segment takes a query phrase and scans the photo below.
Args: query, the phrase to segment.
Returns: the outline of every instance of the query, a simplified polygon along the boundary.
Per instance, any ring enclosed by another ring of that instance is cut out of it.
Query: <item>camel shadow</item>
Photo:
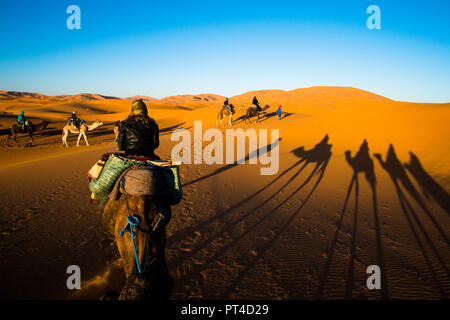
[[[183,125],[187,122],[183,122],[178,124],[164,128],[163,128],[159,130],[160,136],[171,134],[173,132],[178,129],[183,129],[188,130],[192,127],[184,128]]]
[[[204,180],[221,173],[231,169],[239,165],[248,161],[253,158],[271,151],[274,148],[278,147],[279,143],[282,139],[283,138],[278,138],[278,139],[269,145],[267,145],[251,152],[246,155],[243,159],[240,159],[231,164],[228,164],[215,170],[214,172],[193,180],[189,182],[182,185],[182,187],[185,187],[198,182]]]
[[[103,128],[99,128],[101,129],[97,129],[90,131],[87,132],[88,137],[99,137],[107,135],[112,135],[114,134],[114,130],[113,129]]]
[[[62,129],[53,128],[52,126],[52,128],[48,128],[45,130],[36,134],[37,137],[48,137],[57,136],[61,136],[62,130]]]
[[[232,124],[234,124],[232,125],[237,124],[245,120],[245,114],[241,116],[236,119],[233,119]]]
[[[408,164],[404,164],[405,168],[410,172],[420,186],[425,196],[429,199],[430,195],[437,202],[446,213],[450,215],[450,197],[446,190],[441,186],[425,171],[420,162],[417,156],[413,153],[409,151],[410,157],[410,161]]]
[[[277,117],[278,116],[276,111],[274,112],[272,112],[264,114],[263,117],[261,117],[259,122],[262,122],[267,120],[273,117]],[[281,120],[294,114],[295,113],[283,112],[282,113],[280,120]]]
[[[357,234],[358,212],[359,190],[359,173],[364,174],[366,180],[370,185],[372,192],[372,199],[375,228],[377,251],[377,262],[381,269],[384,270],[384,258],[381,240],[380,227],[378,212],[378,208],[376,192],[376,178],[374,170],[374,163],[369,154],[368,142],[364,140],[355,156],[351,157],[351,150],[346,150],[345,157],[347,162],[353,170],[353,174],[347,192],[340,218],[337,224],[337,228],[331,245],[327,252],[328,256],[323,273],[320,280],[317,298],[321,299],[324,291],[334,252],[336,248],[338,238],[353,186],[355,186],[355,205],[351,233],[350,255],[347,270],[347,278],[345,294],[345,299],[351,299],[354,286],[354,262],[356,258],[356,244]],[[383,271],[382,276],[382,298],[388,299],[388,286]]]
[[[328,143],[329,137],[330,136],[327,135],[312,149],[306,151],[301,147],[291,151],[295,155],[301,159],[295,164],[298,165],[303,162],[303,166],[277,191],[265,201],[272,199],[275,195],[279,193],[299,175],[305,168],[308,164],[312,163],[316,164],[310,174],[301,185],[292,192],[287,198],[282,201],[272,210],[268,213],[254,225],[248,229],[238,238],[234,240],[232,244],[228,245],[225,249],[236,243],[258,225],[275,213],[310,182],[314,175],[319,175],[312,188],[299,207],[277,231],[271,239],[254,248],[258,255],[252,258],[239,275],[223,293],[220,298],[224,299],[230,295],[236,287],[239,282],[252,270],[256,263],[267,251],[284,232],[298,215],[308,202],[314,192],[322,180],[332,155],[331,151],[332,145]],[[257,210],[259,206],[251,210],[247,213],[249,214]],[[222,252],[218,252],[217,257],[218,258]]]
[[[450,276],[447,266],[423,225],[414,209],[404,193],[401,186],[406,190],[419,206],[426,214],[445,242],[449,244],[447,236],[435,218],[431,213],[410,180],[403,166],[397,157],[393,145],[390,144],[385,161],[383,161],[380,154],[374,154],[381,166],[389,175],[395,187],[400,204],[405,217],[428,266],[431,274],[443,298],[448,297],[442,285],[436,274],[435,270],[419,235],[419,233],[415,226],[416,224],[424,238],[435,255],[445,273]]]
[[[277,212],[287,201],[293,197],[304,187],[309,183],[315,174],[319,174],[319,177],[308,195],[300,207],[270,240],[257,248],[259,258],[283,232],[290,224],[307,202],[322,179],[331,156],[331,145],[327,143],[328,135],[323,140],[312,149],[307,151],[303,151],[301,155],[298,154],[299,160],[275,178],[268,184],[226,210],[203,222],[199,223],[197,227],[206,226],[213,221],[234,211],[262,192],[294,168],[299,167],[302,162],[305,162],[292,177],[277,190],[265,200],[234,221],[225,223],[221,230],[217,232],[206,240],[198,245],[192,251],[183,253],[174,263],[177,265],[188,259],[196,253],[206,247],[216,239],[225,234],[232,228],[237,225],[256,212],[293,182],[298,175],[303,171],[308,164],[312,163],[316,164],[311,173],[303,183],[283,201],[278,204],[275,208],[267,213],[238,236],[233,238],[232,242],[223,247],[204,263],[199,266],[195,266],[189,273],[177,280],[183,281],[197,276],[203,270],[213,263],[232,247],[240,242],[247,234],[253,230],[264,221]],[[225,290],[222,296],[227,296],[235,286],[256,262],[258,258],[254,258],[246,267],[230,287]]]

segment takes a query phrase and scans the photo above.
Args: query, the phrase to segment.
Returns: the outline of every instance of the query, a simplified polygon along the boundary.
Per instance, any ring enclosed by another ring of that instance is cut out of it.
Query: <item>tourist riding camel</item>
[[[126,192],[116,201],[108,201],[103,214],[103,218],[109,232],[115,235],[127,279],[125,285],[117,297],[122,300],[135,299],[151,299],[156,300],[168,298],[173,286],[173,280],[169,275],[165,256],[166,226],[169,222],[171,217],[171,209],[169,201],[163,196],[137,196]],[[155,120],[149,117],[146,105],[141,99],[132,103],[131,113],[120,125],[118,139],[118,147],[120,151],[124,151],[127,158],[159,160],[155,152],[159,145],[159,129]],[[141,223],[135,232],[130,224],[134,218],[136,223]],[[130,239],[124,236],[127,232],[135,237]],[[134,238],[138,249],[133,252]],[[118,235],[118,226],[123,230]],[[151,227],[156,224],[158,228],[154,232],[155,227]]]
[[[26,117],[24,115],[24,111],[20,111],[20,113],[18,117],[17,122],[22,128],[22,131],[25,131],[25,127],[28,125],[28,121]]]
[[[80,129],[80,126],[85,123],[85,121],[77,117],[77,112],[75,109],[72,113],[71,117],[68,122],[69,125],[73,125],[74,126],[78,129]]]
[[[68,147],[67,138],[70,132],[71,133],[78,134],[77,145],[78,146],[79,146],[80,138],[83,136],[85,140],[87,146],[89,146],[89,144],[86,136],[86,132],[94,130],[99,127],[103,126],[103,122],[97,120],[89,126],[85,121],[80,122],[78,128],[77,128],[74,123],[73,125],[71,120],[69,120],[68,124],[65,125],[62,132],[62,143],[67,147]]]
[[[136,155],[149,157],[155,159],[160,159],[153,151],[159,147],[159,128],[155,120],[149,117],[146,105],[142,100],[138,100],[132,103],[132,112],[125,120],[121,122],[117,140],[119,150],[124,151],[128,155]]]
[[[259,102],[256,97],[257,96],[255,96],[252,101],[252,104],[256,106],[258,111],[260,112],[262,111],[262,107],[261,109]]]
[[[225,117],[223,116],[229,116],[229,124],[231,127],[232,123],[232,117],[235,112],[235,110],[233,104],[229,104],[229,101],[227,97],[226,100],[225,99],[224,104],[219,112],[217,117],[216,120],[216,125],[217,125],[223,121],[221,120]]]

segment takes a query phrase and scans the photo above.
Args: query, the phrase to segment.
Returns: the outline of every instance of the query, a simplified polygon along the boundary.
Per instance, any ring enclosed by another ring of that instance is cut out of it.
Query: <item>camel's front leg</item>
[[[232,113],[229,118],[229,126],[232,126]]]
[[[63,146],[66,145],[64,146],[68,147],[67,141],[68,131],[66,132],[64,132],[62,138]]]
[[[77,146],[79,146],[79,142],[82,135],[82,132],[80,131],[77,141]]]
[[[85,140],[87,146],[89,146],[89,145],[86,134],[83,130],[83,136]]]

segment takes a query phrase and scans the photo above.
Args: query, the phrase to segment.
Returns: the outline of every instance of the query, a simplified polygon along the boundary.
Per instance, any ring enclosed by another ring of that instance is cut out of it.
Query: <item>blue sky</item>
[[[141,94],[159,98],[179,94],[215,93],[230,96],[252,90],[267,89],[280,89],[287,90],[318,85],[351,86],[374,92],[398,100],[424,102],[450,102],[450,1],[443,0],[417,1],[372,1],[358,0],[336,1],[261,1],[247,0],[169,1],[165,0],[133,1],[62,1],[0,0],[0,34],[2,41],[0,53],[0,89],[43,93],[51,95],[89,92],[123,97]],[[366,27],[367,7],[373,3],[381,8],[381,30],[370,30]],[[66,28],[67,6],[77,4],[81,10],[81,30],[70,30]]]

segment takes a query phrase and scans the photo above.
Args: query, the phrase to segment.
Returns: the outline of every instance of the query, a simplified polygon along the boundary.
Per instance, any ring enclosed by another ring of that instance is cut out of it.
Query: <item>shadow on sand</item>
[[[427,198],[432,197],[441,207],[446,213],[450,215],[450,197],[443,187],[438,184],[423,168],[417,156],[413,153],[409,151],[410,157],[410,162],[404,165],[406,169],[410,172],[420,186],[423,192]]]
[[[353,170],[353,174],[347,192],[340,218],[337,224],[337,228],[331,245],[327,252],[328,258],[325,265],[324,271],[320,279],[317,299],[322,299],[331,264],[344,217],[353,186],[355,186],[355,205],[353,219],[353,224],[351,232],[350,256],[347,271],[347,278],[345,295],[345,299],[351,299],[354,286],[354,264],[356,252],[355,251],[357,235],[358,210],[359,190],[359,173],[364,174],[366,180],[370,185],[372,192],[373,213],[374,217],[376,235],[377,257],[377,262],[381,269],[384,270],[384,260],[381,239],[376,190],[376,179],[374,169],[374,163],[369,154],[368,142],[364,140],[355,156],[351,157],[351,150],[346,150],[345,157],[347,162]],[[382,273],[381,283],[382,289],[382,299],[388,299],[388,285],[383,271]]]
[[[182,185],[182,187],[185,187],[198,182],[204,180],[221,173],[231,169],[237,166],[242,163],[244,163],[253,158],[271,151],[273,148],[278,147],[279,143],[282,139],[283,138],[279,138],[279,139],[269,145],[267,145],[256,150],[246,155],[247,156],[243,159],[238,160],[231,164],[226,165],[218,169],[211,173],[201,177],[193,180]]]
[[[388,173],[395,187],[402,210],[419,247],[430,270],[432,276],[443,298],[448,297],[439,279],[427,253],[418,232],[417,227],[434,253],[446,275],[449,277],[449,271],[445,262],[424,227],[416,212],[402,190],[401,186],[406,190],[426,214],[439,233],[448,246],[449,242],[447,236],[438,222],[428,209],[421,197],[410,180],[403,166],[397,157],[392,143],[387,151],[386,161],[383,161],[380,154],[375,154],[375,156],[384,170]],[[418,160],[416,156],[416,160],[412,160],[413,166],[411,168],[416,174],[420,172],[420,178],[421,182],[423,178],[423,173],[417,167]],[[429,179],[425,179],[429,183]],[[433,184],[435,188],[437,186]]]
[[[303,147],[293,150],[292,153],[301,159],[280,174],[268,184],[217,215],[199,223],[194,227],[187,228],[173,236],[173,241],[178,242],[185,237],[190,235],[199,228],[206,227],[216,220],[231,213],[268,188],[294,168],[298,168],[294,175],[276,191],[255,207],[248,211],[232,222],[228,222],[217,232],[204,241],[200,243],[188,252],[183,252],[178,258],[171,262],[178,266],[185,261],[210,244],[216,239],[225,234],[232,228],[242,222],[248,217],[254,214],[295,180],[308,164],[315,164],[313,170],[303,183],[292,192],[286,199],[282,201],[272,210],[259,217],[257,221],[238,236],[233,238],[231,242],[217,251],[214,255],[205,262],[190,269],[188,273],[180,277],[177,281],[183,282],[193,278],[202,279],[199,275],[201,271],[206,269],[210,265],[214,263],[229,249],[240,242],[243,238],[269,217],[275,214],[286,202],[292,198],[309,183],[315,174],[319,175],[311,190],[301,205],[290,217],[284,224],[277,228],[278,232],[270,239],[262,243],[256,248],[258,256],[253,258],[245,267],[239,275],[227,289],[221,294],[222,298],[229,296],[235,287],[250,270],[257,261],[277,239],[291,223],[308,201],[324,176],[325,171],[331,157],[331,146],[328,142],[328,134],[313,149],[305,151]],[[220,169],[211,175],[233,168],[237,164],[233,164]],[[202,179],[198,179],[190,183],[194,183]]]
[[[184,128],[183,125],[187,122],[183,122],[175,125],[160,129],[159,131],[160,135],[161,136],[170,134],[176,130],[181,129],[189,130],[191,127]]]

